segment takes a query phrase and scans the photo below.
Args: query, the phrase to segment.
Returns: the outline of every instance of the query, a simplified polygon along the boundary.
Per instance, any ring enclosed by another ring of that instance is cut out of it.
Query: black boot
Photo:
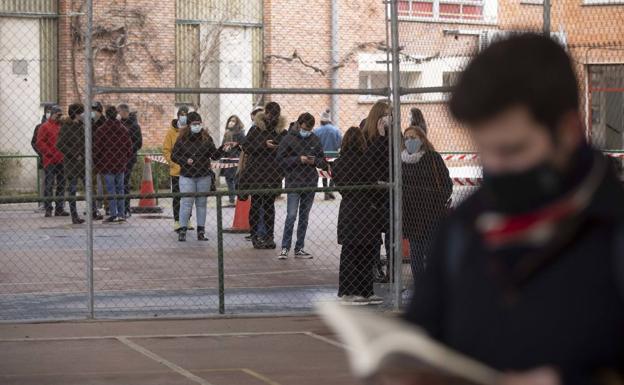
[[[197,229],[197,237],[198,241],[208,241],[208,239],[205,235],[205,227],[201,226],[198,226]]]
[[[85,220],[80,218],[78,215],[74,215],[73,217],[72,215],[72,224],[82,224],[86,221]]]
[[[186,240],[186,236],[187,228],[185,227],[181,227],[178,231],[178,238],[179,242],[185,242]]]
[[[264,248],[267,249],[276,249],[276,244],[273,238],[271,237],[267,237],[263,240]]]

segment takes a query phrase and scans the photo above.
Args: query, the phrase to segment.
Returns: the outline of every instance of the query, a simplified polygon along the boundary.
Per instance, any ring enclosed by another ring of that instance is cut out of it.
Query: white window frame
[[[611,6],[624,5],[624,0],[582,0],[582,5],[589,6]]]
[[[399,15],[399,20],[414,21],[419,21],[436,22],[454,24],[466,24],[489,25],[495,25],[497,22],[497,14],[492,17],[486,14],[487,5],[485,0],[409,0],[410,14],[408,15]],[[481,6],[483,9],[483,16],[479,19],[462,19],[441,17],[440,12],[440,4],[441,2],[445,4],[453,4],[466,5]],[[414,2],[425,2],[432,3],[432,16],[415,16],[411,14],[412,4]],[[491,0],[495,2],[499,0]]]

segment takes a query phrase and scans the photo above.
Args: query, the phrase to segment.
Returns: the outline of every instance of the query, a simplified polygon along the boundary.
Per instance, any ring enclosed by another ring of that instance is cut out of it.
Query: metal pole
[[[339,13],[338,0],[332,0],[331,7],[331,61],[332,65],[331,84],[331,89],[338,89],[338,80],[339,48]],[[339,94],[331,94],[331,116],[334,124],[338,125],[339,121]]]
[[[223,232],[222,199],[222,195],[216,195],[217,213],[217,236],[218,258],[218,275],[219,297],[219,314],[225,314],[225,299],[224,276],[224,265],[223,242]]]
[[[543,32],[545,36],[550,37],[551,29],[551,0],[543,0]]]
[[[402,256],[403,252],[402,241],[402,200],[401,149],[402,137],[401,133],[400,76],[399,49],[398,6],[397,0],[391,0],[391,28],[392,50],[392,80],[393,102],[393,128],[392,132],[393,144],[393,174],[394,178],[391,182],[393,194],[393,213],[391,220],[393,231],[393,237],[394,285],[394,310],[399,310],[401,305],[402,273]]]
[[[85,187],[86,209],[88,215],[86,215],[86,260],[88,295],[88,318],[94,319],[94,287],[93,264],[93,220],[91,211],[93,199],[93,192],[92,185],[93,181],[92,138],[91,104],[92,94],[92,73],[93,69],[92,54],[93,9],[92,0],[86,0],[86,7],[87,21],[85,41],[85,96],[84,100],[85,112],[84,122],[85,128]]]

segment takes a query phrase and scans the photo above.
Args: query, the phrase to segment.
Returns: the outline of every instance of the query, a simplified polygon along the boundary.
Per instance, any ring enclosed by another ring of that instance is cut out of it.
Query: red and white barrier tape
[[[464,161],[475,160],[479,159],[479,155],[476,153],[471,153],[469,154],[446,154],[442,156],[445,161]]]

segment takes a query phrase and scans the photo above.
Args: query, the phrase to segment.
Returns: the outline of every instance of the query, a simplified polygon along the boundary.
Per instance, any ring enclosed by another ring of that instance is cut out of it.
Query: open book
[[[318,311],[322,317],[348,347],[348,353],[352,369],[357,377],[364,379],[372,379],[381,374],[400,377],[432,374],[453,380],[452,383],[487,385],[495,384],[500,373],[443,345],[427,336],[425,332],[404,322],[368,311],[334,302],[318,304]]]

